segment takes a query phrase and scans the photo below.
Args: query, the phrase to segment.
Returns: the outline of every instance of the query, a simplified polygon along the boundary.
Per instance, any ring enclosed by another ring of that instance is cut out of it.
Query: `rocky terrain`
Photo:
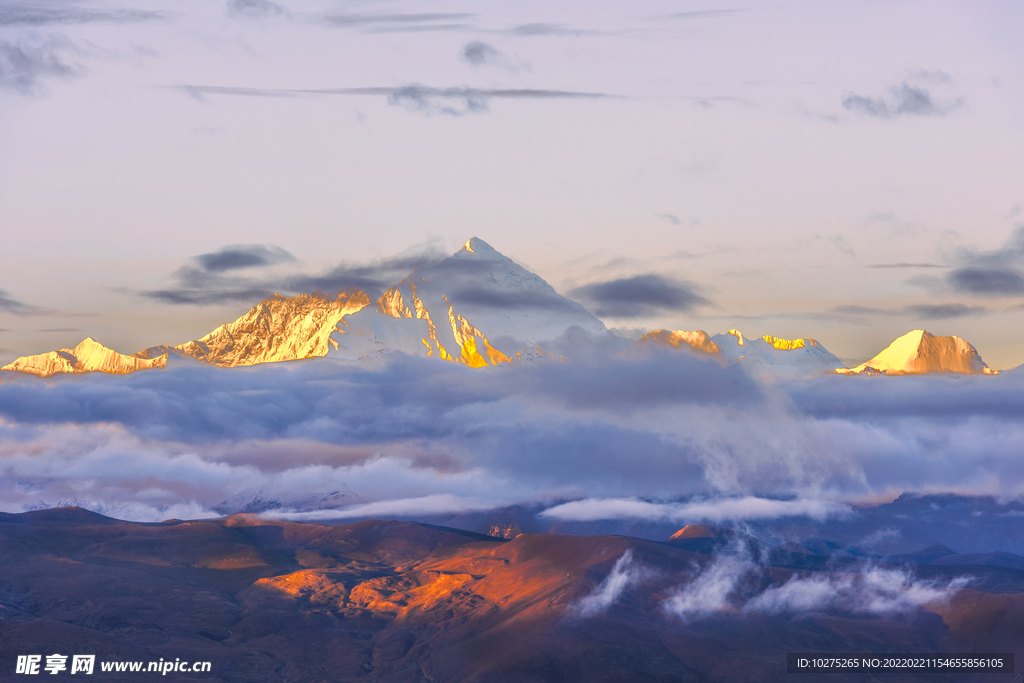
[[[142,524],[117,521],[74,507],[0,516],[0,552],[5,570],[0,580],[0,678],[12,681],[16,654],[94,653],[99,661],[156,661],[162,658],[212,662],[209,674],[173,674],[168,681],[429,681],[434,682],[535,681],[786,681],[785,654],[796,651],[896,652],[1011,652],[1024,644],[1024,565],[995,567],[983,563],[948,564],[908,563],[906,557],[870,564],[801,544],[762,549],[751,536],[715,527],[691,525],[662,542],[619,536],[520,535],[507,539],[410,522],[368,521],[342,526],[289,523],[243,514],[215,520]],[[911,681],[1017,680],[1007,674],[948,675],[907,673],[890,680]],[[826,586],[843,600],[790,599],[797,587]],[[864,680],[863,675],[838,675],[828,680]]]

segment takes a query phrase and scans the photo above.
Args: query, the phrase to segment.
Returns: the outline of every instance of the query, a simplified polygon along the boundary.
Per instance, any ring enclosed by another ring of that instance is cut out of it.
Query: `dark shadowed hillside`
[[[100,661],[209,660],[210,674],[170,674],[169,681],[417,681],[442,683],[500,681],[786,681],[785,654],[792,651],[900,652],[1011,651],[1024,644],[1024,620],[1019,616],[1024,572],[1003,557],[997,564],[939,564],[857,564],[801,546],[764,553],[746,536],[696,526],[663,543],[626,537],[523,534],[507,540],[418,523],[367,521],[342,527],[273,521],[242,514],[218,520],[143,524],[121,522],[74,507],[0,517],[0,554],[5,569],[0,580],[0,678],[13,680],[17,654],[95,653]],[[966,679],[931,673],[898,677],[891,680],[953,681]],[[845,599],[820,601],[823,586]],[[983,674],[977,680],[1013,680],[1003,674]],[[956,581],[968,574],[974,577],[964,589]],[[864,680],[860,674],[834,680]]]

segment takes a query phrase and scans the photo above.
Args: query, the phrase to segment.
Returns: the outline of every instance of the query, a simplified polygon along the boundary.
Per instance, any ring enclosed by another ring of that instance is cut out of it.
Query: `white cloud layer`
[[[307,512],[335,506],[346,516],[440,514],[550,501],[544,516],[558,521],[631,520],[723,523],[797,517],[826,521],[851,513],[840,501],[912,491],[977,493],[1012,498],[1024,494],[1024,464],[1017,455],[1024,438],[1024,373],[980,378],[835,378],[761,386],[738,371],[684,359],[678,363],[648,362],[474,371],[428,360],[402,360],[370,371],[324,361],[233,370],[193,367],[121,377],[82,377],[41,381],[34,378],[5,378],[0,388],[0,510],[16,511],[68,501],[86,501],[92,508],[167,517],[173,505],[197,505],[197,511],[221,510],[226,499],[244,508],[243,496],[259,497],[280,511]]]
[[[800,499],[796,500],[777,500],[748,496],[739,498],[724,498],[677,504],[653,503],[635,499],[619,499],[597,498],[560,504],[544,511],[543,516],[565,521],[592,521],[614,519],[664,520],[676,522],[713,522],[717,523],[780,518],[785,517],[808,517],[817,520],[850,515],[849,506],[819,500]]]
[[[661,605],[666,612],[688,621],[719,613],[802,613],[827,611],[873,615],[888,615],[907,612],[951,600],[971,579],[966,575],[945,581],[920,579],[903,570],[865,565],[854,573],[831,573],[795,574],[783,584],[774,584],[762,589],[757,565],[743,552],[735,552],[718,556],[685,584],[677,588]]]

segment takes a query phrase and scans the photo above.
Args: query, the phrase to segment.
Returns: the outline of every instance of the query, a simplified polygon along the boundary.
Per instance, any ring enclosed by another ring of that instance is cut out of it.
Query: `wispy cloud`
[[[748,11],[748,9],[738,8],[732,9],[699,10],[679,12],[664,15],[658,18],[678,20],[692,20],[716,18],[720,18],[734,15]]]
[[[616,561],[610,573],[594,591],[570,607],[571,611],[583,617],[588,617],[605,612],[615,603],[627,588],[640,582],[646,573],[640,565],[634,561],[632,549],[627,549]]]
[[[50,36],[44,39],[22,39],[15,42],[0,41],[0,88],[10,89],[25,95],[37,94],[42,91],[44,82],[58,80],[69,81],[84,73],[84,68],[71,60],[70,56],[79,52],[71,41],[61,36]]]
[[[858,573],[830,574],[794,574],[786,583],[769,585],[765,589],[761,568],[747,553],[738,551],[718,556],[686,583],[675,590],[662,604],[664,611],[688,622],[718,613],[774,614],[787,613],[828,612],[846,614],[888,615],[909,613],[928,605],[947,602],[971,581],[970,577],[958,577],[948,581],[920,579],[903,570],[867,565],[860,567]]]
[[[285,16],[289,14],[288,10],[282,6],[270,0],[229,0],[227,4],[227,10],[229,15],[233,17],[252,19],[263,19],[281,16]]]
[[[358,287],[371,294],[394,284],[415,270],[434,265],[448,255],[435,243],[428,243],[399,255],[379,259],[362,264],[350,263],[342,263],[320,274],[314,275],[300,275],[284,279],[280,285],[287,291],[300,292],[315,289],[330,291]]]
[[[683,587],[676,590],[661,604],[667,613],[686,620],[702,617],[712,613],[727,611],[737,611],[739,599],[734,595],[739,582],[754,568],[754,564],[747,558],[742,556],[725,555],[718,557],[701,571]]]
[[[319,510],[313,511],[274,510],[271,516],[277,519],[284,519],[298,521],[309,521],[331,519],[346,519],[376,517],[409,516],[424,516],[493,510],[496,501],[448,494],[434,494],[414,498],[383,501],[363,504],[340,509]]]
[[[433,13],[326,13],[316,16],[317,21],[328,27],[346,29],[353,29],[370,33],[404,33],[463,30],[474,27],[470,21],[478,15],[471,13],[451,13],[435,12]]]
[[[561,504],[541,512],[543,516],[566,521],[590,521],[616,519],[664,520],[689,523],[703,521],[719,523],[790,517],[807,517],[819,520],[850,515],[849,506],[817,500],[775,500],[748,496],[740,498],[730,498],[682,503],[657,503],[635,499],[589,499]]]
[[[964,104],[963,97],[941,101],[934,99],[928,90],[903,81],[900,85],[890,88],[889,97],[872,97],[849,93],[845,94],[842,99],[842,108],[855,113],[885,119],[898,117],[903,115],[924,116],[944,116]]]
[[[42,309],[16,300],[10,297],[6,291],[0,289],[0,311],[20,316],[37,315],[47,313]]]
[[[580,29],[564,24],[536,22],[521,24],[499,32],[514,36],[523,37],[554,36],[590,36],[601,35],[600,31],[589,29]]]
[[[901,309],[901,313],[928,320],[936,320],[953,319],[986,314],[989,310],[982,306],[970,306],[953,302],[952,304],[921,304],[908,306]]]
[[[930,604],[947,602],[971,581],[969,577],[958,577],[947,582],[920,580],[905,571],[868,566],[861,574],[794,576],[784,584],[770,587],[744,604],[744,611],[768,613],[819,611],[829,609],[847,612],[881,615],[910,612]]]
[[[981,306],[971,306],[959,303],[946,303],[942,304],[916,304],[894,309],[887,309],[854,305],[841,306],[830,309],[830,313],[835,314],[861,317],[866,316],[911,317],[927,320],[940,320],[962,318],[972,316],[984,315],[990,312],[988,308]]]

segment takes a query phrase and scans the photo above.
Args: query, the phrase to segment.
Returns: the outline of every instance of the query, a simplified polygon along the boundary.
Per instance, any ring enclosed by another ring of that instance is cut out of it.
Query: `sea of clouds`
[[[758,381],[735,365],[726,367],[684,353],[638,360],[473,369],[427,359],[399,357],[382,364],[341,363],[323,359],[231,369],[192,365],[125,376],[88,375],[41,379],[4,373],[0,387],[0,509],[11,512],[73,502],[121,518],[141,520],[211,516],[224,501],[252,495],[281,502],[280,513],[308,519],[339,515],[321,508],[341,508],[341,516],[408,515],[484,510],[517,503],[547,504],[546,515],[556,520],[633,519],[722,522],[790,516],[824,519],[847,514],[848,502],[910,491],[967,493],[1014,497],[1024,493],[1024,463],[1018,451],[1024,437],[1024,373],[990,376],[824,377],[806,381]]]

